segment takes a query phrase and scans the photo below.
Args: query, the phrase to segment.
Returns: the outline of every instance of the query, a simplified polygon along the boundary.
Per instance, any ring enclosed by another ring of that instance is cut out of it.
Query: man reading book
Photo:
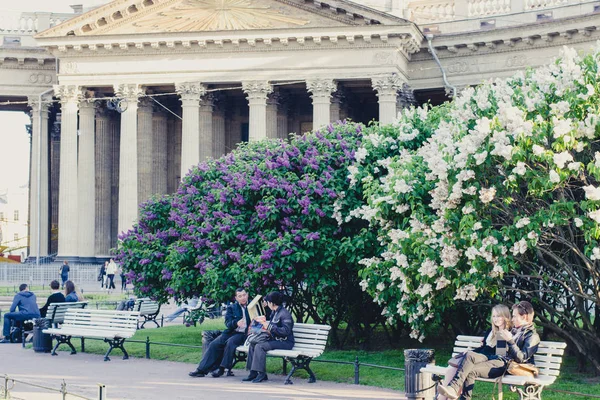
[[[248,294],[244,288],[237,288],[235,294],[236,301],[228,306],[226,311],[225,320],[226,329],[211,343],[195,371],[190,372],[189,375],[193,377],[203,377],[213,370],[211,375],[216,378],[222,376],[226,369],[231,369],[234,359],[235,349],[244,343],[250,323],[250,318],[248,312]],[[230,376],[234,375],[230,372]]]

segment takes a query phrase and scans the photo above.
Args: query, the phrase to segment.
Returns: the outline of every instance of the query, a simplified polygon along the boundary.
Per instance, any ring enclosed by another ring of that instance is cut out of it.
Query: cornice
[[[520,51],[525,49],[554,47],[593,40],[592,36],[597,37],[596,33],[600,28],[600,15],[596,14],[562,19],[522,26],[500,28],[487,31],[456,33],[436,36],[432,42],[439,57],[444,58],[460,57],[470,53],[485,54],[503,52]],[[431,58],[424,42],[421,51],[413,55],[413,61],[419,61]]]
[[[554,48],[558,48],[586,42],[593,43],[600,39],[600,31],[596,30],[590,31],[584,31],[582,32],[570,32],[566,34],[546,35],[533,35],[520,40],[502,41],[496,41],[484,43],[475,43],[465,46],[457,46],[446,48],[436,49],[437,54],[440,59],[450,59],[463,58],[473,56],[482,56],[496,54],[530,51],[539,49]],[[414,54],[411,59],[411,62],[415,62],[430,61],[432,58],[428,51],[422,49],[421,52]]]

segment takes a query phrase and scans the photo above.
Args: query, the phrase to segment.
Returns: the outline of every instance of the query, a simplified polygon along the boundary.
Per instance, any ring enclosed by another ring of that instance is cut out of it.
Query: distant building
[[[16,189],[0,189],[0,246],[7,246],[8,248],[5,254],[26,256],[28,251],[28,210],[29,192],[27,186]]]

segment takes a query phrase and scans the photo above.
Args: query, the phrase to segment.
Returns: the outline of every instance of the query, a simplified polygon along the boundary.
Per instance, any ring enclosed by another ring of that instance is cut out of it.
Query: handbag
[[[245,344],[246,346],[255,345],[261,343],[266,342],[270,340],[270,336],[268,332],[261,332],[257,333],[253,333],[249,334],[246,340]]]
[[[453,367],[456,368],[460,368],[461,364],[462,365],[464,357],[465,357],[465,353],[463,352],[464,353],[460,353],[454,356],[448,361],[448,365]]]
[[[528,363],[518,363],[514,361],[510,361],[507,369],[507,373],[514,376],[537,377],[539,374],[539,369],[535,365]]]

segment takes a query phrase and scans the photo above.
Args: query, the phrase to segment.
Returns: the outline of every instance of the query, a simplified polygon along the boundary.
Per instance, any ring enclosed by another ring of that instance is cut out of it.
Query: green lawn
[[[208,320],[197,327],[172,326],[156,329],[151,328],[137,331],[132,340],[145,341],[148,336],[151,342],[157,342],[201,346],[201,330],[223,329],[223,320]],[[323,360],[352,361],[358,356],[360,363],[364,363],[402,368],[404,366],[403,349],[372,352],[328,350],[319,359]],[[577,373],[575,359],[567,358],[563,367],[561,376],[551,388],[600,396],[600,379],[591,375]],[[360,371],[360,384],[402,390],[404,389],[404,372],[361,366]],[[190,363],[190,372],[201,359],[201,350],[182,347],[171,347],[151,344],[151,359],[178,361]],[[354,366],[320,363],[315,360],[311,366],[318,379],[346,383],[354,383]],[[478,382],[474,394],[473,399],[491,399],[493,390],[492,384]],[[101,341],[86,340],[86,352],[104,354],[108,346]],[[145,357],[145,343],[126,343],[126,348],[132,357]],[[436,350],[438,363],[443,364],[450,356],[450,345],[440,345]],[[268,370],[272,373],[282,374],[282,363],[280,359],[270,358],[268,362]],[[544,400],[561,400],[569,397],[567,395],[546,390],[543,396]],[[518,395],[509,391],[506,386],[504,400],[518,399]],[[299,379],[308,378],[304,371],[300,371],[295,377]],[[592,397],[578,396],[572,399],[592,399]],[[120,357],[120,353],[117,349],[112,357]],[[74,344],[80,343],[75,339]]]

